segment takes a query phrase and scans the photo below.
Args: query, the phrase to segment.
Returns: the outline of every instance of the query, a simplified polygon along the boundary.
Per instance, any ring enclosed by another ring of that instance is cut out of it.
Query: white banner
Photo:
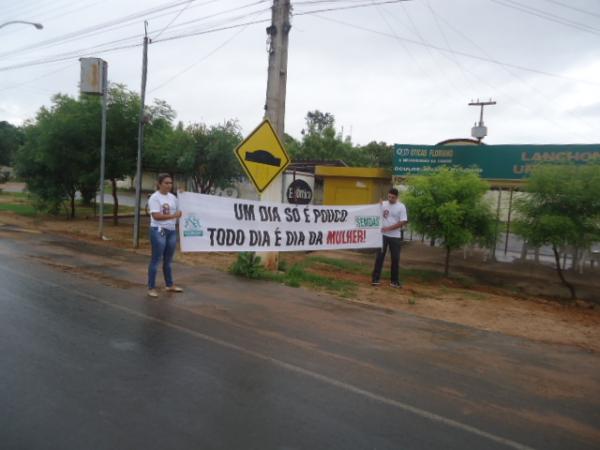
[[[380,205],[331,206],[296,205],[236,199],[185,192],[178,195],[179,207],[183,214],[180,220],[180,238],[182,252],[225,251],[296,251],[325,250],[380,247],[382,242]]]

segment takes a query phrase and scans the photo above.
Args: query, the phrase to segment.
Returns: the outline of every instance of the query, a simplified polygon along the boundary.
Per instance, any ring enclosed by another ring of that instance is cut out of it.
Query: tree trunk
[[[445,267],[444,273],[445,277],[448,277],[449,273],[450,254],[451,250],[450,247],[446,246],[446,250]]]
[[[74,192],[70,194],[70,218],[73,219],[75,218],[75,192]]]
[[[575,288],[573,284],[569,283],[565,278],[561,267],[560,258],[558,250],[554,244],[553,246],[552,246],[555,257],[556,266],[559,277],[563,283],[569,290],[571,294],[571,299],[575,301],[576,297]]]
[[[117,192],[117,188],[116,179],[112,178],[111,181],[112,188],[113,204],[113,223],[116,227],[118,224],[118,212],[119,206]]]

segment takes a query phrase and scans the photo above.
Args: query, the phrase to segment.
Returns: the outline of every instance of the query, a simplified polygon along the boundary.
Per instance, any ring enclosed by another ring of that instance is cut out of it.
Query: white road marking
[[[533,450],[533,448],[517,442],[460,422],[399,401],[382,396],[358,387],[303,368],[260,353],[170,322],[162,320],[140,312],[122,305],[114,304],[101,298],[76,289],[67,287],[42,279],[20,272],[15,271],[1,264],[2,269],[15,275],[32,280],[45,285],[84,297],[114,309],[120,310],[132,315],[161,324],[165,326],[206,341],[270,363],[287,370],[319,381],[370,399],[377,402],[389,405],[435,422],[479,436],[514,449],[523,450]]]

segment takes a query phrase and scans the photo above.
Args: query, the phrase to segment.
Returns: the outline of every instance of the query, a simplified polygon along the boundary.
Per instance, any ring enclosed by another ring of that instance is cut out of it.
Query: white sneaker
[[[159,295],[156,289],[149,289],[147,293],[148,296],[153,298],[157,298]]]
[[[165,291],[170,292],[179,293],[183,292],[183,289],[177,286],[171,286],[165,288]]]

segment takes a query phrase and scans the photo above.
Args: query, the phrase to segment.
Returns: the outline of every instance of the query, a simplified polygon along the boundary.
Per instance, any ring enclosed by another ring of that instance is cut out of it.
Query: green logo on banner
[[[203,228],[199,219],[195,214],[190,214],[185,218],[184,223],[184,228],[183,235],[186,237],[201,237],[204,233]]]

